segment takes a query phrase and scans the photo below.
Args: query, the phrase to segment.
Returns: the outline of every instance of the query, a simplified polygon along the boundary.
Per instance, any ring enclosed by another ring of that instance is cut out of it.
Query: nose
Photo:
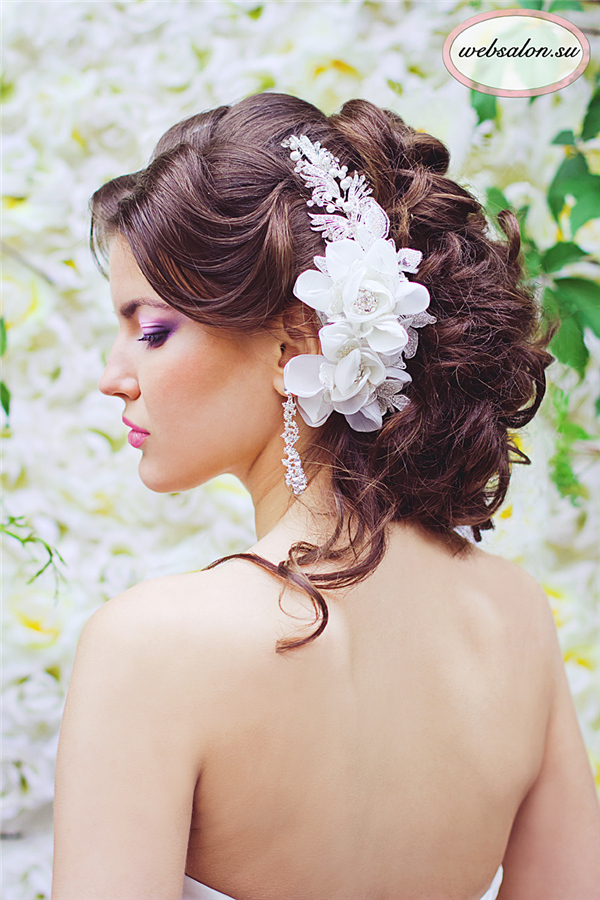
[[[141,394],[137,377],[120,346],[118,338],[111,350],[105,369],[98,386],[100,391],[104,394],[134,400]]]

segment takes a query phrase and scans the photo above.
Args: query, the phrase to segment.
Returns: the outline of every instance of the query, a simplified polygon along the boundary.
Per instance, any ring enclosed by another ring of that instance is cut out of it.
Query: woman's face
[[[281,444],[282,398],[274,386],[281,383],[279,362],[281,354],[277,338],[270,334],[232,336],[200,324],[167,305],[149,285],[136,263],[126,239],[121,236],[113,238],[110,253],[110,283],[113,302],[120,328],[99,386],[103,393],[121,398],[125,405],[123,413],[129,427],[135,426],[129,436],[130,443],[141,451],[140,476],[148,488],[164,493],[189,489],[227,471],[234,474],[246,483],[254,465],[276,438]]]

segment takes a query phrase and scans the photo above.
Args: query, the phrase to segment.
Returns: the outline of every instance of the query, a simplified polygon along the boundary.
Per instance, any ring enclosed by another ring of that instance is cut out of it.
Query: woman
[[[512,462],[525,460],[511,434],[534,416],[544,393],[544,370],[550,360],[531,293],[520,284],[518,224],[507,210],[499,217],[507,241],[491,240],[479,204],[445,175],[449,154],[440,142],[365,101],[355,99],[329,118],[309,104],[286,95],[264,93],[181,122],[163,136],[147,169],[105,184],[93,197],[93,247],[109,259],[111,291],[120,327],[100,388],[123,401],[130,443],[141,450],[140,477],[151,490],[184,491],[226,471],[237,476],[253,495],[258,541],[251,550],[192,574],[149,580],[117,597],[93,614],[80,639],[61,734],[56,780],[54,900],[177,900],[185,898],[229,896],[238,900],[543,900],[597,897],[599,812],[593,782],[566,680],[551,611],[541,588],[519,567],[476,548],[463,534],[470,528],[476,542],[505,497]]]

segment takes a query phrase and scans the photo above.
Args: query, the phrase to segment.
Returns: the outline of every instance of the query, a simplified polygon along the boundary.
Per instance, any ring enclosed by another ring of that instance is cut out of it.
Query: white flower
[[[356,414],[362,409],[374,403],[372,414],[366,416],[374,428],[359,428],[355,430],[372,430],[376,427],[381,427],[381,414],[375,414],[376,401],[375,389],[384,382],[387,376],[386,367],[377,353],[360,345],[358,341],[349,337],[347,342],[341,348],[340,355],[333,361],[322,355],[300,355],[293,358],[287,363],[284,372],[285,387],[297,397],[297,404],[305,421],[314,428],[322,425],[334,410],[348,417]],[[354,421],[363,421],[361,415]]]
[[[315,258],[320,270],[307,270],[299,276],[294,287],[294,293],[302,302],[332,318],[343,316],[355,324],[364,324],[385,316],[409,316],[423,311],[429,306],[429,293],[423,285],[415,282],[409,282],[399,269],[399,259],[393,243],[380,237],[368,250],[364,250],[357,241],[348,238],[327,244],[325,256]],[[397,336],[402,336],[398,329]]]
[[[362,323],[354,323],[342,320],[326,325],[318,331],[324,355],[329,359],[335,360],[346,354],[349,346],[359,346],[362,339],[376,353],[395,354],[403,350],[408,342],[408,333],[405,326],[393,315],[383,315],[375,319]]]
[[[295,282],[294,293],[299,299],[319,312],[326,321],[319,333],[323,355],[301,355],[289,361],[284,371],[285,388],[298,398],[298,406],[305,421],[314,428],[322,425],[334,410],[345,415],[351,427],[358,431],[371,431],[382,427],[382,413],[389,408],[389,399],[377,394],[377,389],[390,377],[401,386],[411,380],[405,369],[402,351],[414,352],[408,328],[429,306],[429,293],[423,285],[408,281],[402,270],[415,272],[421,255],[418,251],[405,248],[397,252],[393,241],[377,238],[366,248],[355,239],[343,238],[327,242],[325,257],[314,257],[317,269],[304,271]]]

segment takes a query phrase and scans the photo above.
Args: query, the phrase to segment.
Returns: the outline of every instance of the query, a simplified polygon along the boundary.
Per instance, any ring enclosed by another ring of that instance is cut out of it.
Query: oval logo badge
[[[443,50],[444,63],[449,72],[464,85],[481,92],[503,97],[530,97],[556,91],[575,81],[584,71],[590,60],[590,48],[586,37],[576,26],[555,14],[526,9],[506,9],[481,14],[468,19],[455,28],[445,40]]]

